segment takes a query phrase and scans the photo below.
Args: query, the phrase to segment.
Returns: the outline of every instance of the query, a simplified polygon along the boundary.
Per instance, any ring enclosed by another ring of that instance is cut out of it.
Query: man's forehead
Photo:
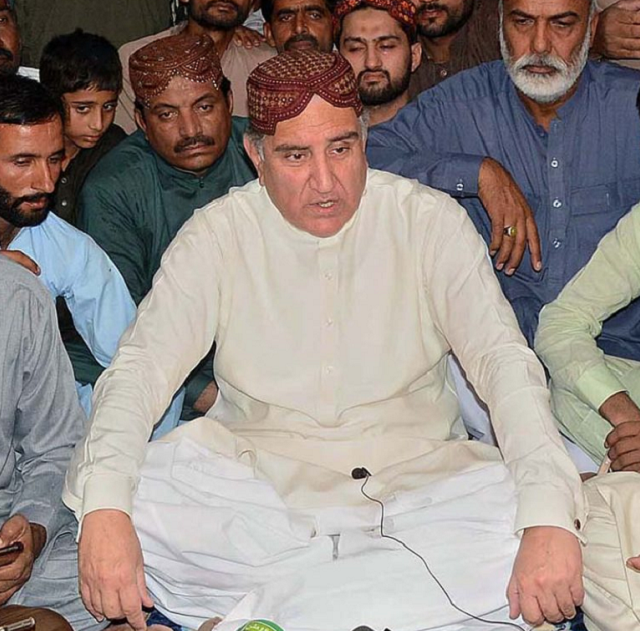
[[[166,88],[159,94],[151,98],[149,105],[150,109],[165,106],[169,106],[178,108],[183,107],[189,107],[202,100],[221,98],[221,93],[212,82],[197,82],[181,76],[175,76],[170,81]]]
[[[404,32],[399,22],[390,15],[387,11],[370,7],[367,7],[350,13],[343,18],[342,27],[343,38],[353,37],[357,38],[361,37],[367,39],[379,39],[383,37],[402,36]]]
[[[314,9],[319,9],[328,10],[327,3],[323,0],[275,0],[274,9],[274,13],[291,10],[292,11],[298,11]]]
[[[515,11],[525,13],[532,16],[547,17],[569,13],[575,13],[579,15],[585,15],[589,13],[591,6],[591,0],[504,0],[503,6],[505,14]]]
[[[26,154],[42,156],[48,156],[62,151],[64,147],[63,143],[62,122],[59,116],[50,120],[31,125],[7,124],[0,124],[0,153],[5,156],[10,155]]]

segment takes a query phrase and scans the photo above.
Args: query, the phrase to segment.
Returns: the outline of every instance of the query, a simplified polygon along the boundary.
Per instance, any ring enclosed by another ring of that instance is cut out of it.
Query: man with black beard
[[[390,120],[409,100],[408,89],[411,75],[420,62],[422,50],[416,39],[415,6],[408,0],[340,0],[334,10],[336,44],[340,53],[348,60],[356,76],[360,100],[368,108],[370,126]]]
[[[251,12],[253,0],[179,0],[187,9],[187,20],[168,30],[125,44],[119,51],[123,69],[123,87],[120,97],[115,122],[129,134],[136,130],[135,113],[135,96],[129,76],[129,58],[138,50],[156,40],[181,33],[193,36],[205,34],[211,38],[215,45],[224,74],[230,83],[233,94],[234,115],[246,117],[248,113],[246,103],[246,81],[251,71],[258,65],[276,53],[266,42],[258,46],[247,47],[235,45],[233,39],[236,28],[241,26]]]
[[[74,324],[98,363],[107,367],[116,349],[118,340],[135,314],[135,307],[121,275],[107,256],[88,236],[50,212],[53,207],[53,192],[60,173],[64,152],[61,106],[38,82],[16,75],[3,77],[0,81],[0,251],[13,253],[11,258],[19,258],[18,254],[27,255],[38,267],[39,278],[54,298],[60,297],[64,299],[72,315]],[[78,393],[82,402],[87,405],[91,395],[91,385],[78,383]]]
[[[410,86],[410,98],[412,99],[425,90],[432,87],[441,81],[463,70],[500,58],[498,38],[499,15],[498,10],[498,0],[412,0],[417,10],[417,20],[418,38],[423,50],[422,61],[412,78]]]

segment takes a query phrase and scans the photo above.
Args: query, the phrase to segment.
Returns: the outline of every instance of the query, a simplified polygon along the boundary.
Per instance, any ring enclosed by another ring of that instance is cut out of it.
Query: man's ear
[[[273,48],[277,47],[276,46],[270,26],[268,22],[265,22],[263,29],[263,33],[268,44],[270,46]]]
[[[134,114],[134,118],[137,125],[146,135],[147,131],[147,127],[146,122],[139,107],[135,107]]]
[[[245,135],[244,140],[244,146],[245,150],[249,156],[258,174],[259,183],[264,186],[264,163],[257,149],[253,143]]]
[[[417,68],[420,64],[422,57],[422,45],[418,42],[411,46],[411,72],[413,73]]]

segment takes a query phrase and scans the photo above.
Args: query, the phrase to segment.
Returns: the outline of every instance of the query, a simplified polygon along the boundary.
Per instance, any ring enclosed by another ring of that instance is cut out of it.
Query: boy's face
[[[81,149],[89,149],[94,147],[112,124],[114,119],[118,97],[118,92],[105,90],[86,89],[64,94],[62,97],[65,109],[65,120],[64,131],[66,139]]]

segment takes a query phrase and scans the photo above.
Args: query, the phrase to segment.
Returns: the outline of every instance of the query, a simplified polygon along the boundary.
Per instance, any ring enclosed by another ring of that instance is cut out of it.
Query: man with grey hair
[[[640,197],[640,121],[635,103],[640,81],[640,73],[605,62],[588,62],[588,49],[598,19],[589,0],[503,0],[501,23],[501,44],[503,59],[468,70],[419,97],[388,123],[372,129],[367,152],[372,164],[440,188],[459,198],[493,253],[506,243],[521,254],[532,235],[539,231],[542,260],[535,248],[525,254],[521,265],[498,252],[496,263],[502,288],[515,310],[522,330],[531,345],[541,307],[555,298],[566,283],[589,259],[599,241]],[[640,336],[636,324],[640,316],[640,303],[628,306],[606,325],[598,343],[606,353],[640,360]],[[496,213],[496,200],[500,199],[503,181],[522,192],[532,214],[525,217],[513,210]]]
[[[635,530],[624,534],[629,546],[620,551],[610,506],[588,518],[581,484],[553,426],[543,370],[524,340],[485,255],[485,246],[464,210],[447,195],[395,175],[368,169],[356,78],[347,61],[336,53],[284,52],[254,69],[247,84],[251,131],[244,142],[259,178],[196,211],[167,250],[151,291],[140,306],[136,323],[124,336],[116,360],[98,383],[90,431],[70,466],[64,498],[83,522],[80,544],[80,584],[85,603],[96,616],[126,617],[135,628],[145,628],[140,606],[152,603],[177,624],[196,629],[209,618],[223,618],[216,630],[260,629],[262,622],[244,627],[248,619],[272,619],[271,629],[332,631],[370,624],[375,628],[479,630],[477,615],[509,628],[509,618],[523,618],[533,624],[573,617],[580,603],[602,631],[634,631],[638,621],[630,604],[603,607],[600,594],[614,600],[610,578],[625,590],[624,561],[637,564]],[[153,420],[215,339],[219,397],[207,414],[148,446]],[[489,403],[502,451],[465,439],[455,394],[447,384],[447,357],[454,351]],[[425,556],[451,602],[398,540]],[[600,566],[604,544],[620,561]],[[624,497],[635,490],[623,473]],[[394,532],[396,543],[381,538],[383,531]],[[381,519],[377,501],[384,503],[386,519]]]

